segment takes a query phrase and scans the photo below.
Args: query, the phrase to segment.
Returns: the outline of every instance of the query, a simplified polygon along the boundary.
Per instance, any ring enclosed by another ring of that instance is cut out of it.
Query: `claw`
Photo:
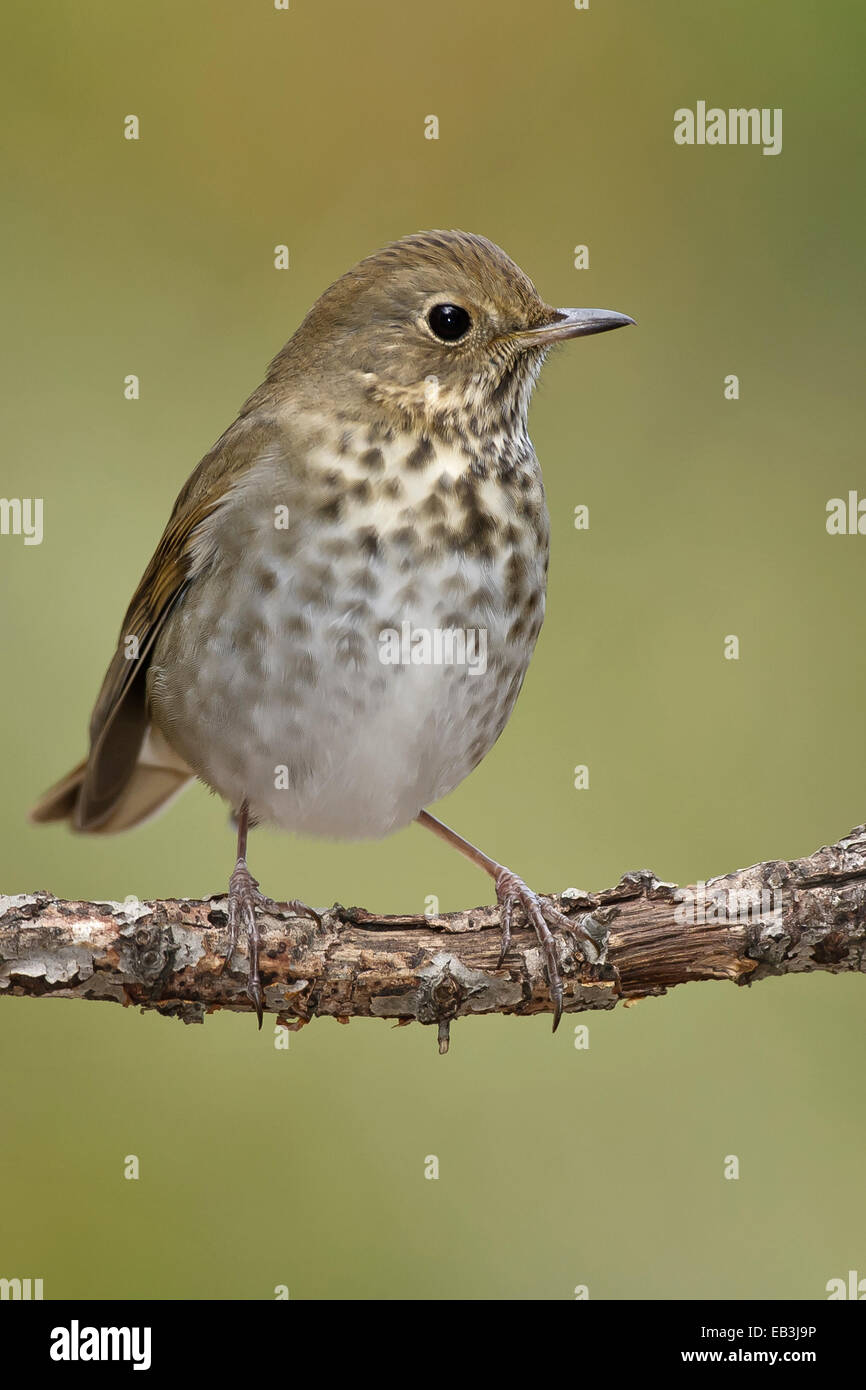
[[[321,928],[323,919],[320,914],[313,909],[298,900],[291,900],[283,905],[286,910],[292,913],[296,916],[305,916],[314,922],[317,927]]]
[[[278,903],[262,894],[244,859],[239,857],[229,882],[228,911],[229,947],[220,969],[220,975],[224,974],[230,963],[238,942],[241,924],[248,938],[249,972],[246,992],[255,1010],[260,1031],[263,1025],[264,1002],[259,960],[260,938],[257,910],[281,913],[288,911],[297,916],[308,916],[320,927],[322,919],[318,913],[297,900],[284,903]]]
[[[553,1010],[553,1033],[558,1029],[563,1010],[563,986],[556,940],[550,928],[563,928],[584,938],[593,948],[593,958],[596,958],[595,945],[587,933],[555,907],[530,890],[525,883],[509,870],[501,867],[495,877],[496,892],[501,911],[502,944],[499,961],[501,967],[511,939],[511,932],[514,904],[519,903],[534,931],[545,962],[545,969]]]
[[[259,980],[254,980],[251,978],[247,988],[247,994],[254,1006],[258,1021],[258,1028],[260,1032],[263,1025],[263,996]]]
[[[260,936],[254,903],[249,903],[246,910],[247,918],[249,962],[249,974],[247,988],[247,994],[254,1006],[258,1021],[258,1027],[261,1031],[263,1020],[263,997],[261,984],[259,958]]]
[[[514,896],[507,895],[501,905],[501,941],[500,952],[497,964],[497,969],[502,968],[503,964],[511,943]]]

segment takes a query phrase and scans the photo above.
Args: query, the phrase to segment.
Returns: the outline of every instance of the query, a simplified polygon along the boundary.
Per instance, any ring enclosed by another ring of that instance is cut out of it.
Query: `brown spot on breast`
[[[354,587],[367,594],[373,595],[379,592],[381,586],[378,578],[371,570],[365,568],[354,573],[350,580],[350,587]]]
[[[344,611],[346,616],[356,625],[360,625],[367,619],[374,615],[374,611],[370,604],[363,598],[349,605]]]
[[[530,521],[533,534],[539,549],[546,549],[549,541],[549,527],[547,518],[542,508],[533,508],[530,513]]]
[[[487,586],[481,586],[475,590],[468,596],[467,603],[472,607],[492,607],[495,603],[495,596],[491,588]]]
[[[470,626],[467,620],[467,616],[462,610],[450,610],[442,615],[440,621],[442,628],[446,629],[464,629]]]
[[[305,685],[316,685],[318,669],[317,664],[310,652],[302,652],[293,663],[292,668],[293,674],[299,683]]]
[[[372,470],[377,471],[384,468],[384,457],[381,449],[377,447],[366,449],[360,456],[360,463]]]
[[[306,567],[296,590],[298,599],[305,604],[312,604],[321,606],[330,603],[334,585],[334,577],[330,564],[316,564]]]
[[[417,533],[414,527],[409,525],[405,525],[396,529],[390,533],[390,539],[394,542],[401,545],[413,545],[417,540]]]
[[[339,533],[322,539],[318,544],[318,550],[323,556],[327,555],[333,558],[342,558],[351,548],[351,540],[348,534]]]
[[[236,650],[245,649],[247,655],[262,651],[268,646],[271,635],[268,625],[256,616],[248,609],[244,613],[239,627],[242,631],[242,640],[236,644]]]
[[[526,589],[525,578],[525,562],[517,551],[512,551],[506,564],[505,577],[505,591],[507,604],[516,610],[520,608],[524,598]]]
[[[371,487],[369,479],[361,479],[353,482],[349,487],[348,492],[353,499],[360,501],[368,501],[371,495]]]
[[[355,534],[360,550],[371,558],[377,557],[380,552],[380,538],[374,527],[364,527],[357,530]]]
[[[427,519],[435,519],[444,517],[446,513],[445,505],[440,496],[434,493],[429,495],[421,505],[419,509],[421,516]]]
[[[452,543],[455,549],[461,550],[487,558],[492,558],[493,543],[502,528],[498,517],[481,505],[479,490],[474,479],[465,474],[457,480],[456,490],[463,507],[463,524],[452,533]]]
[[[406,458],[406,466],[411,469],[419,470],[429,465],[433,458],[434,454],[432,443],[426,435],[422,435],[415,446]]]
[[[368,654],[368,643],[358,632],[349,632],[341,634],[337,643],[336,652],[337,660],[344,665],[352,665],[359,669]]]

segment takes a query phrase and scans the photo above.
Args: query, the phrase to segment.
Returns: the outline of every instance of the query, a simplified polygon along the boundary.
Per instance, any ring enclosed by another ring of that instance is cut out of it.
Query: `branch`
[[[588,966],[567,931],[560,934],[565,1012],[612,1008],[689,981],[723,979],[746,985],[769,976],[823,970],[835,973],[866,970],[866,826],[857,827],[841,841],[801,860],[765,862],[682,890],[647,871],[626,874],[615,887],[595,894],[568,889],[554,901],[599,942],[600,963]],[[551,1011],[542,959],[531,930],[516,929],[506,962],[498,969],[499,921],[496,907],[480,907],[437,916],[383,916],[337,905],[324,914],[321,927],[292,916],[263,914],[261,963],[266,1009],[286,1027],[298,1028],[316,1016],[369,1016],[439,1025],[440,1050],[447,1050],[449,1020],[472,1013],[535,1014]],[[248,1012],[246,948],[242,943],[225,973],[221,968],[227,945],[225,898],[114,903],[67,902],[39,892],[0,898],[0,992],[10,995],[111,1000],[195,1022],[219,1007]]]

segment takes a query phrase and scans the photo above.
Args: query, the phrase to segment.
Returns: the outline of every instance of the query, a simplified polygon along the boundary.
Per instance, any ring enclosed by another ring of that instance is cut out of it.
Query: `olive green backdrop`
[[[488,759],[442,807],[444,817],[542,889],[606,886],[636,867],[685,883],[761,859],[804,855],[865,819],[862,607],[866,538],[826,535],[826,500],[866,486],[863,464],[863,8],[857,1],[591,2],[370,3],[257,0],[30,6],[18,0],[3,58],[5,165],[2,495],[44,497],[44,544],[1,536],[3,781],[0,889],[90,897],[198,895],[224,890],[234,853],[224,807],[198,786],[150,827],[103,843],[25,824],[33,797],[83,754],[88,714],[127,604],[181,485],[318,294],[354,261],[391,238],[429,226],[469,228],[502,243],[552,303],[611,307],[635,316],[639,328],[569,345],[548,362],[530,417],[554,522],[549,617],[513,721]],[[456,1023],[446,1059],[429,1028],[315,1021],[279,1052],[248,1016],[216,1015],[199,1028],[102,1005],[17,999],[0,1002],[3,1215],[0,1275],[44,1277],[46,1296],[270,1299],[280,1283],[296,1298],[569,1298],[584,1283],[593,1298],[823,1297],[826,1280],[866,1266],[863,978],[813,975],[745,989],[702,983],[626,1010],[565,1020],[482,1018]],[[489,901],[488,881],[421,830],[346,847],[255,833],[251,862],[269,893],[394,911]],[[784,108],[784,149],[676,147],[672,112],[697,103]],[[141,400],[123,400],[126,374],[140,375]],[[590,1049],[575,1050],[574,1022],[589,1023]],[[723,660],[725,635],[740,636],[740,661]],[[575,764],[590,765],[590,789],[573,790]],[[124,1155],[139,1155],[140,1180],[123,1180]],[[740,401],[722,398],[726,374],[740,376]],[[140,117],[140,141],[123,140],[123,118]],[[576,244],[590,245],[590,270],[573,269]],[[276,244],[290,246],[290,270],[273,269]],[[590,506],[590,531],[574,530],[573,509]],[[722,1177],[727,1154],[740,1157],[739,1181]],[[423,138],[428,114],[440,118],[439,141]]]

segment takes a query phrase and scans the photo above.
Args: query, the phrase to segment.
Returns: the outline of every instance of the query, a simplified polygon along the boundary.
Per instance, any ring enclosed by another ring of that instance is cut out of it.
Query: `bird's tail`
[[[147,731],[134,769],[107,816],[98,824],[83,827],[77,824],[76,811],[87,768],[86,759],[48,790],[31,810],[29,820],[39,824],[62,820],[69,821],[73,829],[102,834],[116,833],[142,824],[163,810],[184,788],[194,776],[192,770],[170,747],[160,733],[151,726]]]

